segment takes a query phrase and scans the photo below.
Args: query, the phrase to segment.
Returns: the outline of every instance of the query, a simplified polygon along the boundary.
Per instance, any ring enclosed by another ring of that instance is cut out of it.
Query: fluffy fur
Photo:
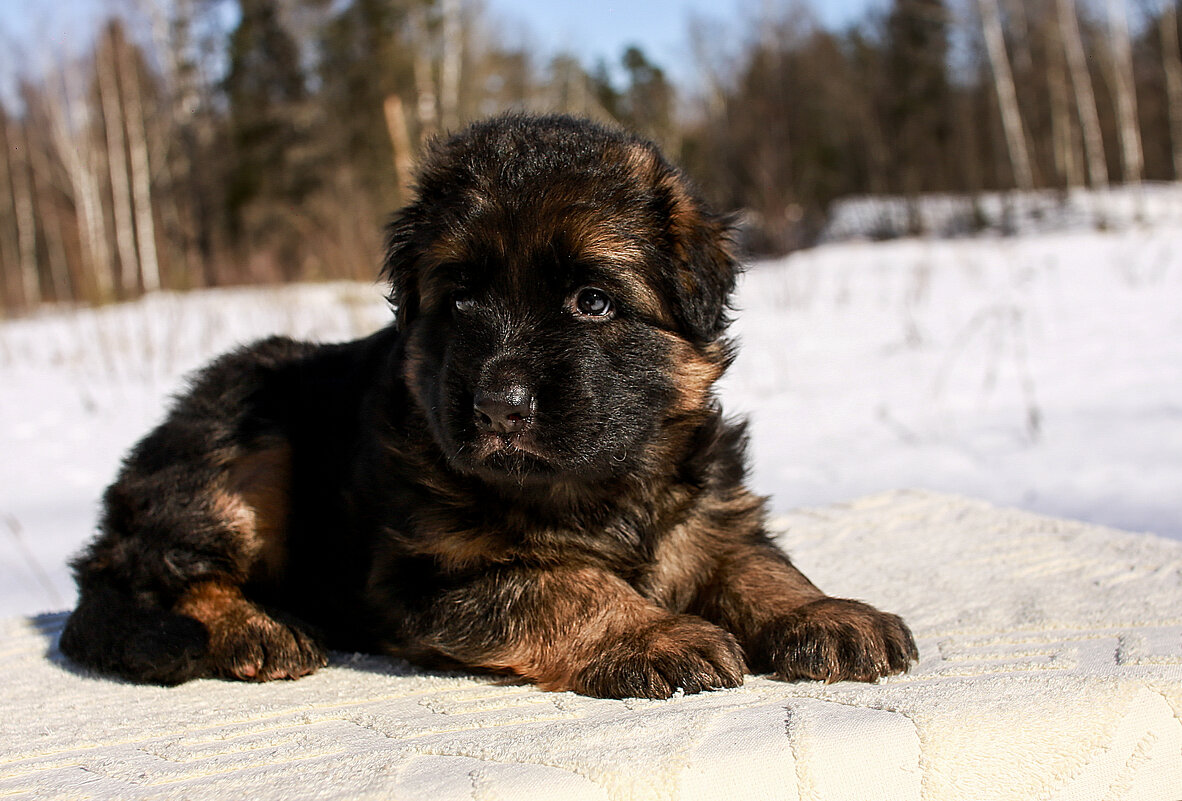
[[[162,425],[136,446],[106,496],[99,537],[74,564],[81,598],[62,636],[61,649],[79,663],[134,680],[169,684],[206,676],[254,680],[301,677],[326,663],[327,648],[387,652],[425,664],[507,672],[549,689],[609,697],[654,697],[739,685],[748,669],[793,679],[870,680],[905,669],[917,650],[900,618],[820,592],[768,541],[763,501],[746,490],[742,429],[724,420],[711,388],[729,363],[726,304],[737,274],[725,221],[711,212],[649,142],[570,117],[509,116],[486,121],[429,148],[420,170],[417,197],[392,223],[385,266],[397,323],[365,339],[333,346],[273,338],[223,357],[202,371]]]

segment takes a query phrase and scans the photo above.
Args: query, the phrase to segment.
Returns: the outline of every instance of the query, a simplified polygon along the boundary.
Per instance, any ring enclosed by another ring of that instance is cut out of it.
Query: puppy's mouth
[[[531,433],[526,431],[513,433],[479,432],[457,453],[453,464],[462,471],[472,473],[494,484],[524,485],[550,481],[564,472],[554,455],[544,448]]]
[[[539,446],[531,432],[527,431],[508,433],[480,432],[473,443],[473,455],[477,460],[482,462],[498,454],[509,456],[516,454],[526,455],[544,461],[549,461],[549,456],[543,448]]]

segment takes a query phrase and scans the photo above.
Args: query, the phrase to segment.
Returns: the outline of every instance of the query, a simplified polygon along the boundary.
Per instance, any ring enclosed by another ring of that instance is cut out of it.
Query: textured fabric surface
[[[136,686],[80,673],[55,650],[64,614],[0,623],[0,798],[219,799],[825,799],[1057,799],[1063,801],[1182,798],[1182,543],[1041,517],[951,496],[896,491],[841,506],[801,511],[776,522],[795,561],[828,593],[863,599],[905,616],[917,636],[922,659],[910,674],[871,685],[806,683],[790,685],[755,676],[741,688],[661,701],[606,701],[499,684],[489,678],[426,673],[386,659],[337,654],[328,668],[300,681],[254,685],[202,680],[171,689]]]

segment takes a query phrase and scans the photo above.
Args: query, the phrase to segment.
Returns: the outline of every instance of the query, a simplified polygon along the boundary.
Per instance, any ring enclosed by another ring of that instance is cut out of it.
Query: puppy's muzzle
[[[524,430],[531,422],[535,401],[532,389],[524,384],[511,384],[494,389],[478,391],[474,396],[474,413],[477,427],[483,431],[501,434],[512,434]]]

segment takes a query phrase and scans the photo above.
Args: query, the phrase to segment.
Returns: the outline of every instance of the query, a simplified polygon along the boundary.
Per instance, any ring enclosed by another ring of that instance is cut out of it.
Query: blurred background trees
[[[627,48],[617,63],[586,65],[568,54],[540,59],[524,45],[507,45],[478,5],[464,0],[142,0],[120,5],[82,58],[60,61],[0,97],[0,309],[15,314],[52,301],[107,302],[154,290],[253,282],[374,277],[382,242],[381,225],[407,197],[412,160],[426,139],[479,117],[509,109],[568,112],[626,125],[657,141],[688,170],[714,204],[742,213],[745,243],[756,253],[781,253],[813,243],[835,198],[858,194],[977,193],[990,190],[1054,189],[1182,178],[1182,61],[1177,0],[891,0],[844,32],[824,30],[801,3],[788,2],[726,32],[695,27],[701,79],[693,86],[678,86],[641,48]],[[712,43],[729,36],[725,59]]]

